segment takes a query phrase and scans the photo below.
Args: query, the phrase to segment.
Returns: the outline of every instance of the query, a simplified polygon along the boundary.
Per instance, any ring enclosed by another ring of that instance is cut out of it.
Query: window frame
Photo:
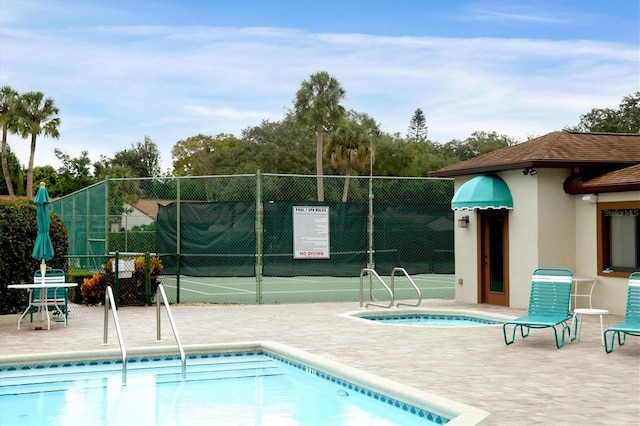
[[[609,202],[597,203],[597,262],[599,276],[628,277],[629,273],[640,268],[640,265],[636,265],[636,268],[627,268],[630,270],[620,270],[607,273],[602,272],[609,265],[610,247],[608,246],[609,236],[609,221],[604,219],[603,214],[604,210],[630,210],[640,209],[640,201],[621,201],[619,202]],[[640,241],[636,241],[636,249],[640,251]],[[638,222],[636,226],[640,226],[640,218],[636,218]]]

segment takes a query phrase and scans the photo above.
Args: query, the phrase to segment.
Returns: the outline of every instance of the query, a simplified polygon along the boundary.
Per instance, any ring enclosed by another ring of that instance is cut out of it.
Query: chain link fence
[[[343,176],[323,176],[324,201],[318,201],[316,176],[302,175],[258,174],[247,175],[129,179],[109,179],[54,201],[51,209],[64,220],[69,232],[69,269],[99,273],[111,258],[137,257],[150,253],[161,260],[162,270],[158,279],[164,286],[171,302],[245,304],[359,301],[361,284],[367,299],[388,300],[390,296],[382,283],[371,279],[370,273],[361,274],[364,268],[375,270],[385,283],[390,283],[393,268],[403,268],[407,274],[396,274],[393,285],[396,300],[418,298],[414,283],[424,298],[454,299],[454,219],[450,204],[453,193],[453,179]]]

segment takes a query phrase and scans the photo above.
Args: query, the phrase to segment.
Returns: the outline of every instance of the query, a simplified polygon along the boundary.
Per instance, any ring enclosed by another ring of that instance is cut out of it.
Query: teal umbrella
[[[41,261],[41,275],[44,282],[46,267],[45,260],[50,260],[54,255],[54,249],[49,235],[50,225],[50,219],[49,208],[50,200],[49,195],[44,183],[41,182],[34,201],[36,205],[36,218],[38,234],[33,248],[32,257]]]

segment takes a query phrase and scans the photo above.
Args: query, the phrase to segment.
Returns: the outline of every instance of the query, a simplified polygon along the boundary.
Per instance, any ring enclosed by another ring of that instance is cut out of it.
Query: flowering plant
[[[146,287],[145,283],[146,277],[145,256],[138,256],[133,259],[134,263],[134,269],[130,278],[119,278],[118,281],[119,286],[118,290],[118,305],[136,305],[145,304],[146,296]],[[104,302],[104,299],[107,285],[115,286],[115,274],[113,271],[113,265],[114,259],[110,258],[103,267],[104,270],[95,274],[90,278],[85,278],[81,287],[81,291],[84,303],[90,305],[96,305]],[[155,295],[159,282],[158,277],[163,268],[160,258],[152,257],[150,263],[151,295]]]

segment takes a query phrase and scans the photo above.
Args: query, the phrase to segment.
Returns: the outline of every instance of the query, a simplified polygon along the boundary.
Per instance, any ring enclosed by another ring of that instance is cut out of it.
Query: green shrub
[[[76,287],[69,288],[69,299],[72,303],[83,304],[83,298],[80,287],[83,283],[85,278],[90,278],[94,275],[92,272],[85,270],[73,269],[69,269],[66,274],[66,278],[67,282],[74,282],[79,285]]]
[[[37,234],[36,211],[35,205],[32,201],[24,200],[9,201],[0,199],[0,278],[0,315],[20,312],[27,306],[27,293],[23,291],[12,290],[7,288],[7,284],[33,282],[34,272],[39,269],[40,261],[33,259],[31,255]],[[51,217],[50,235],[55,253],[53,258],[45,263],[51,268],[65,269],[68,250],[68,236],[67,229],[62,220],[52,212]]]
[[[146,268],[144,256],[134,257],[134,269],[131,278],[119,278],[117,288],[118,288],[117,295],[113,294],[118,298],[117,306],[121,306],[144,305],[146,301]],[[106,290],[106,284],[116,288],[115,275],[112,266],[115,259],[111,258],[103,266],[104,270],[84,279],[80,288],[84,303],[88,305],[97,305],[103,303]],[[150,260],[150,273],[151,295],[155,295],[159,283],[158,276],[162,270],[163,266],[159,258],[153,256]]]

